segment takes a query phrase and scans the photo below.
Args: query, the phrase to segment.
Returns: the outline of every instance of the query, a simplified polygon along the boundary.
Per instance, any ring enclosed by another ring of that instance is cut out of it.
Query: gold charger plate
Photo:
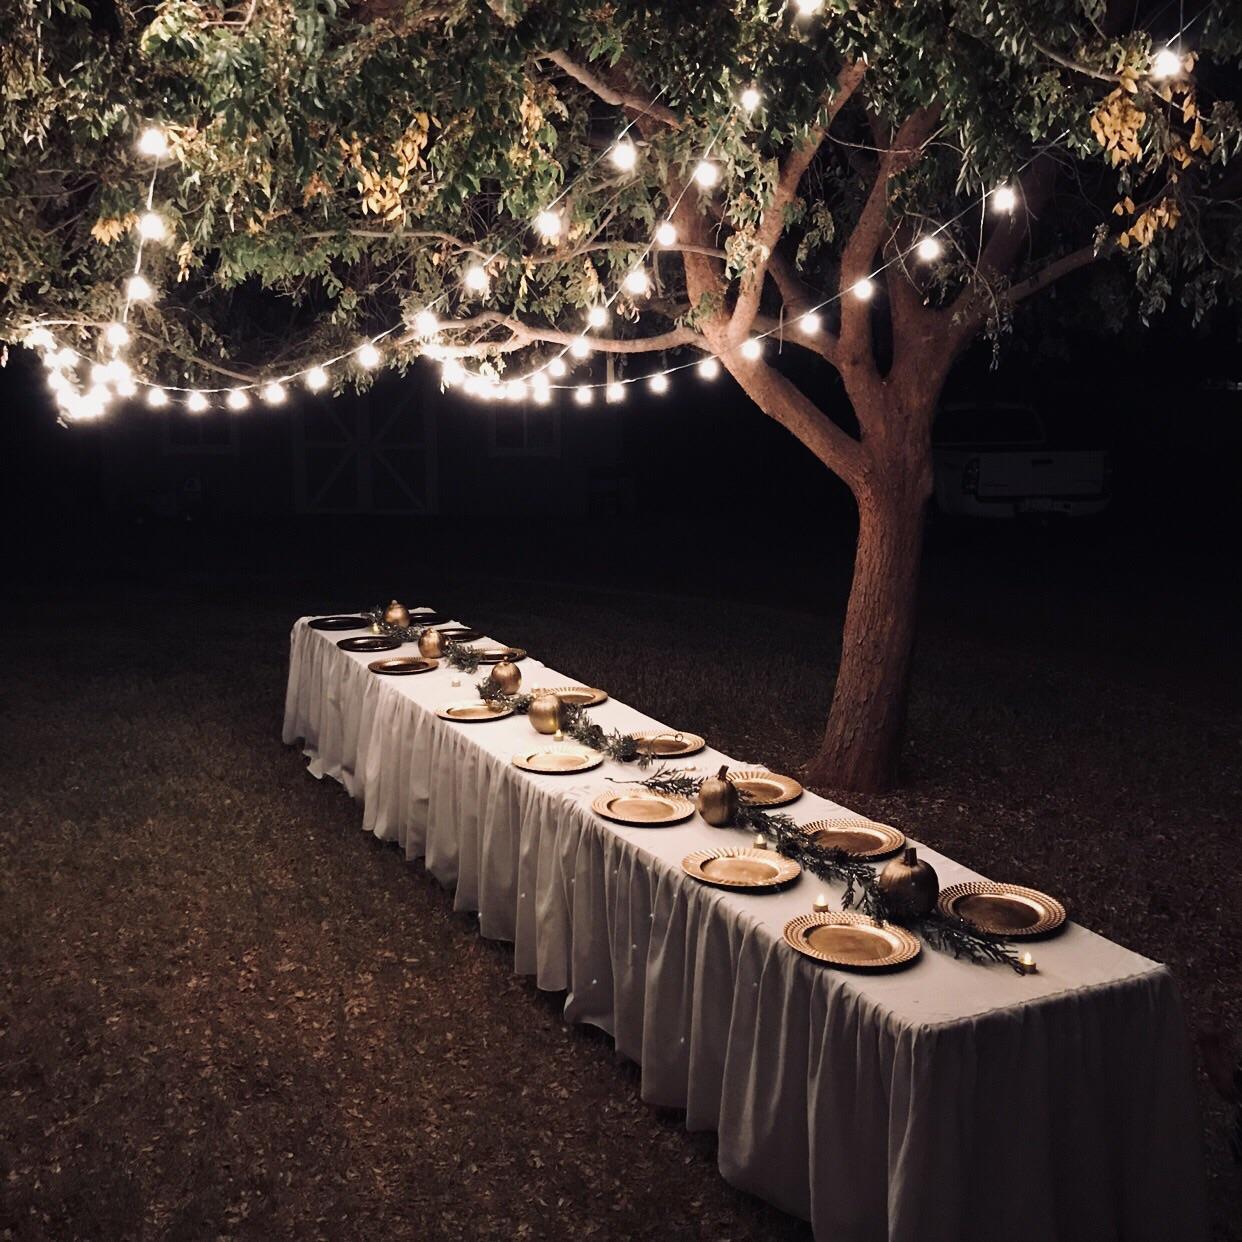
[[[808,957],[837,966],[863,970],[881,970],[903,965],[917,958],[921,950],[920,942],[912,933],[894,923],[878,924],[868,917],[854,912],[816,912],[795,918],[785,925],[783,937],[791,947]]]
[[[394,650],[402,646],[402,640],[388,636],[372,636],[368,635],[338,640],[336,644],[342,650],[352,652],[378,652]]]
[[[484,636],[479,630],[466,627],[435,626],[444,640],[462,643],[471,643]]]
[[[410,656],[385,659],[370,662],[367,667],[372,673],[391,675],[411,675],[427,672],[438,667],[438,660],[421,657]]]
[[[727,779],[734,783],[743,802],[755,806],[775,806],[787,804],[797,799],[804,792],[801,784],[792,778],[762,769],[739,769],[727,771]]]
[[[552,744],[536,747],[513,756],[512,762],[516,766],[527,771],[544,774],[572,774],[592,769],[603,764],[603,755],[599,752],[583,746],[560,744]]]
[[[872,858],[895,852],[905,844],[906,839],[903,833],[887,825],[868,820],[843,817],[833,817],[804,824],[800,830],[816,844],[831,849],[839,849],[856,858]]]
[[[464,649],[476,656],[482,664],[496,664],[507,658],[510,662],[517,662],[526,658],[527,653],[524,649],[511,647],[478,648],[469,646]]]
[[[449,704],[437,711],[437,716],[443,719],[466,723],[482,722],[504,718],[513,714],[514,708],[480,700],[474,700]]]
[[[681,822],[691,817],[696,812],[693,800],[676,795],[657,794],[643,790],[602,793],[592,802],[592,809],[601,816],[619,823],[643,826],[656,826]]]
[[[938,910],[947,917],[962,919],[985,933],[1010,938],[1041,935],[1060,927],[1066,920],[1066,910],[1059,901],[1037,890],[1015,885],[985,881],[971,881],[948,887],[940,892]]]
[[[595,706],[605,702],[609,697],[607,692],[598,688],[582,686],[565,686],[552,688],[540,688],[530,692],[535,696],[550,694],[556,695],[563,702],[584,707]]]
[[[700,850],[690,854],[682,860],[683,870],[693,878],[715,886],[733,889],[768,888],[786,883],[800,875],[801,867],[797,862],[771,850],[750,848]]]
[[[665,758],[681,757],[697,753],[705,748],[706,742],[701,736],[691,733],[666,730],[648,730],[632,734],[638,745],[639,753]]]

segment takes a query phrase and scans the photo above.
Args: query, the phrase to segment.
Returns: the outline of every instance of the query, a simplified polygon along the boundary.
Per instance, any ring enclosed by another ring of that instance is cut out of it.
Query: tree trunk
[[[835,788],[874,793],[889,786],[895,778],[905,720],[908,681],[915,631],[916,598],[927,502],[931,491],[930,445],[906,443],[877,462],[856,494],[859,513],[859,533],[852,584],[845,621],[840,664],[822,747],[807,769],[810,780]]]

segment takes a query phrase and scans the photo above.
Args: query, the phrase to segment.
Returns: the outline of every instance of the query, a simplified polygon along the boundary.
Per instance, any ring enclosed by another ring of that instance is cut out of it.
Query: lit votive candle
[[[554,732],[554,742],[560,743],[564,741],[564,734],[562,730],[559,729]]]
[[[451,687],[460,687],[462,683],[460,677],[455,677],[451,679]]]
[[[380,635],[382,632],[381,627],[378,621],[372,621],[369,628],[372,635]]]
[[[1019,959],[1019,963],[1024,974],[1031,974],[1037,972],[1037,966],[1034,958],[1029,950],[1021,953]]]
[[[813,903],[813,910],[817,913],[827,913],[830,909],[830,899],[828,893],[820,892],[815,897]]]
[[[763,834],[757,834],[753,843],[754,848],[759,849],[767,849],[767,837]]]

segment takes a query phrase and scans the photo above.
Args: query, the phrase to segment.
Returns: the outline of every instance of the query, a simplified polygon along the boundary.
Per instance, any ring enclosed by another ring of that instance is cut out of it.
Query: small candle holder
[[[830,911],[831,905],[830,897],[827,893],[821,892],[815,896],[813,903],[813,911],[816,913],[826,913]]]
[[[553,739],[555,743],[563,743],[565,739],[564,731],[558,728],[553,735]]]
[[[1018,960],[1023,974],[1031,974],[1038,973],[1038,968],[1035,960],[1029,949],[1021,953]]]
[[[452,678],[450,683],[452,687],[457,688],[461,686],[462,682],[460,676]]]
[[[753,844],[753,848],[762,850],[768,848],[767,838],[766,835],[761,833],[756,835]]]
[[[382,630],[379,622],[373,620],[370,624],[369,629],[370,633],[377,636],[382,634]]]

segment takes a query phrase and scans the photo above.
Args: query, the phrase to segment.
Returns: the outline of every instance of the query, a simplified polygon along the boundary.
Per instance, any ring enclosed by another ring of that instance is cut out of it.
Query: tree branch
[[[555,64],[571,77],[607,103],[653,117],[677,130],[683,126],[680,118],[670,109],[653,101],[630,89],[618,89],[591,70],[575,61],[563,51],[553,50],[543,53],[544,57]]]
[[[1093,244],[1088,244],[1053,261],[1034,274],[1014,284],[1000,295],[1002,300],[1009,305],[1015,305],[1042,291],[1058,280],[1098,260],[1109,256],[1116,248],[1115,243],[1110,242],[1098,251]]]

